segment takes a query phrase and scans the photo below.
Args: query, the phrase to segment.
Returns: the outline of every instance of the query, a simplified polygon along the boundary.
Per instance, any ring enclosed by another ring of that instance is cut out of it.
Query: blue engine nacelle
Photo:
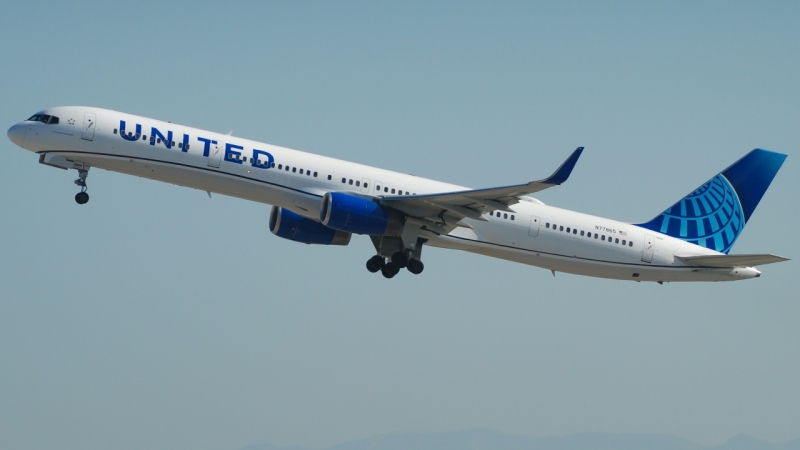
[[[405,216],[398,211],[381,206],[378,202],[372,199],[339,192],[328,192],[323,197],[320,213],[320,220],[323,225],[335,229],[352,233],[384,236],[389,235],[401,235]]]
[[[334,245],[348,245],[351,238],[351,233],[337,230],[330,228],[311,219],[306,218],[281,207],[273,206],[270,216],[269,227],[271,232],[276,236],[298,242],[309,244]]]

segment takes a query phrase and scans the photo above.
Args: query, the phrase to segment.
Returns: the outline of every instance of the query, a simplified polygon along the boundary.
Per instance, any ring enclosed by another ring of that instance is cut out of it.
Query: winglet
[[[559,185],[567,180],[585,147],[578,147],[558,169],[549,177],[545,179],[536,181],[542,184]]]

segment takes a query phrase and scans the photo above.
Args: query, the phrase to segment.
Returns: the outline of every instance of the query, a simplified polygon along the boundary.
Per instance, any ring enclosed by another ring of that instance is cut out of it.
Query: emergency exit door
[[[535,237],[538,236],[539,229],[540,225],[540,220],[538,217],[532,216],[530,220],[530,224],[528,234]]]
[[[220,167],[223,151],[223,144],[219,143],[216,141],[211,141],[209,150],[208,163],[208,167],[218,168]]]
[[[82,128],[81,135],[81,139],[85,140],[92,141],[94,137],[96,128],[96,114],[92,112],[84,112],[84,122]]]
[[[644,247],[642,257],[643,262],[651,263],[653,258],[655,242],[653,235],[645,235],[644,240]]]

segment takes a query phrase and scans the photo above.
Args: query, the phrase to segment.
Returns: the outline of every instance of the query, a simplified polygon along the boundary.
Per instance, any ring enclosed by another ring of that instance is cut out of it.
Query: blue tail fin
[[[649,222],[636,225],[727,254],[730,250],[764,194],[783,163],[787,155],[761,149],[755,149],[656,217]]]

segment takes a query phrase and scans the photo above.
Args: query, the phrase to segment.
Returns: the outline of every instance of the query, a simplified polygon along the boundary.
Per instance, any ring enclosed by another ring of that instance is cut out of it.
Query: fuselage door
[[[92,141],[94,137],[96,128],[96,114],[92,112],[84,112],[84,120],[81,135],[81,139],[85,140]]]
[[[208,166],[210,167],[219,168],[221,162],[223,151],[223,144],[212,141],[210,145],[208,161]]]
[[[644,247],[642,257],[643,262],[651,263],[653,258],[655,243],[655,238],[651,235],[645,235],[644,240]]]
[[[363,180],[362,178],[361,191],[364,193],[369,193],[369,188],[370,180],[365,178]]]
[[[528,234],[535,237],[538,236],[539,229],[540,225],[540,220],[538,217],[532,216],[530,220],[530,224]]]

